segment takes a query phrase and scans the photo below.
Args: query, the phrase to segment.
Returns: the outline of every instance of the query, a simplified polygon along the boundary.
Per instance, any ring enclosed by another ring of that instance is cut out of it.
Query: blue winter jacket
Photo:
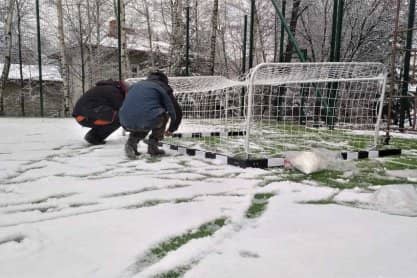
[[[148,80],[144,80],[135,84],[130,88],[123,104],[119,111],[120,122],[123,127],[129,130],[152,130],[158,123],[158,117],[164,113],[168,113],[172,122],[176,120],[176,114],[172,101],[163,87],[154,81]]]

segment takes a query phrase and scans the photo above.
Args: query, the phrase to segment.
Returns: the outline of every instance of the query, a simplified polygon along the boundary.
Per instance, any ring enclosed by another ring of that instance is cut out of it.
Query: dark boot
[[[105,141],[97,136],[94,129],[92,129],[85,135],[84,139],[89,143],[93,145],[100,145],[105,144]]]
[[[127,141],[125,145],[125,152],[126,156],[130,159],[136,159],[136,155],[137,156],[141,154],[137,151],[137,146],[141,138],[136,134],[132,132],[131,132]]]
[[[165,153],[165,151],[158,148],[158,141],[156,139],[152,138],[151,137],[148,141],[148,152],[151,156],[164,155]]]

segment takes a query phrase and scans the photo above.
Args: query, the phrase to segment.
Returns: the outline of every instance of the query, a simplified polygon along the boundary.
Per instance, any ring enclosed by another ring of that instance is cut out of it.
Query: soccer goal
[[[386,79],[386,70],[383,64],[377,63],[293,63],[289,64],[261,64],[254,68],[249,77],[248,84],[248,100],[246,126],[245,150],[248,155],[256,154],[256,142],[262,142],[266,146],[260,151],[262,155],[275,154],[288,150],[296,150],[320,147],[336,150],[344,150],[348,151],[376,149],[379,141],[379,130],[381,114],[380,104],[384,99]]]
[[[203,151],[245,160],[278,157],[287,151],[323,148],[344,152],[377,150],[379,140],[379,129],[382,110],[380,108],[384,98],[386,79],[386,68],[381,63],[264,63],[253,68],[244,81],[233,81],[220,76],[202,77],[170,77],[170,83],[184,112],[183,123],[174,138],[168,138],[164,141],[172,146],[179,146],[185,152]]]

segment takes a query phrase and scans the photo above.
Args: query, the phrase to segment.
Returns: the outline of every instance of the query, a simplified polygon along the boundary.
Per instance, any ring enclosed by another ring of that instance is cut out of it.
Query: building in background
[[[4,100],[5,116],[22,116],[24,110],[24,115],[34,117],[41,115],[40,111],[39,72],[38,66],[34,65],[22,65],[23,83],[21,77],[19,64],[11,64],[9,75],[4,94]],[[57,66],[47,65],[42,66],[43,92],[44,114],[47,117],[59,117],[63,116],[64,95],[63,94],[63,82]],[[0,73],[3,68],[3,64],[0,64]]]

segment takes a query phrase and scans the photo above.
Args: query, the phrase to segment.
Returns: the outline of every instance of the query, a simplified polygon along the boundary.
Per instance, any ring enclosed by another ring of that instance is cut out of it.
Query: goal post
[[[183,121],[176,136],[163,140],[168,144],[179,146],[193,150],[200,150],[243,159],[255,159],[265,157],[280,157],[285,151],[304,150],[314,148],[324,148],[341,151],[373,150],[378,146],[382,112],[382,104],[384,99],[387,73],[385,66],[379,63],[263,63],[253,68],[244,81],[237,81],[217,76],[169,77],[170,84],[183,111]],[[143,79],[128,79],[130,84]]]
[[[385,66],[379,63],[263,63],[252,69],[248,78],[248,103],[246,123],[245,150],[247,157],[255,153],[250,148],[257,139],[261,137],[264,142],[282,140],[281,150],[304,149],[314,147],[340,148],[345,150],[362,149],[373,149],[377,148],[382,112],[382,105],[385,95],[385,88],[387,72]],[[278,144],[271,142],[275,148]]]

